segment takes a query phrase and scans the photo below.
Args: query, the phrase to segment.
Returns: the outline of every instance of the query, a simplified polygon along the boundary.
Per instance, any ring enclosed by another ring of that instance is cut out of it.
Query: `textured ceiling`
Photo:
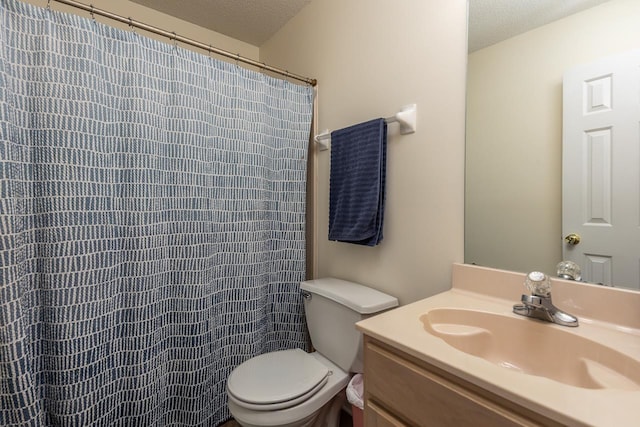
[[[469,0],[469,52],[472,52],[554,21],[605,2],[610,0]]]
[[[264,43],[294,16],[302,10],[312,0],[129,0],[137,3],[258,47]],[[469,0],[469,52],[474,51],[604,2],[609,0]],[[388,0],[391,4],[395,0]]]
[[[131,1],[183,20],[259,47],[273,35],[304,7],[312,0],[131,0]]]

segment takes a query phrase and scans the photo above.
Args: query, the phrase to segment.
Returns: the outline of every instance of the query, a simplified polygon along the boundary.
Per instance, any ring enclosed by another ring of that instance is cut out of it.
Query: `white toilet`
[[[331,427],[338,426],[340,414],[345,398],[343,391],[351,378],[351,373],[362,373],[362,337],[353,324],[360,320],[398,305],[396,298],[362,285],[333,278],[324,278],[302,282],[301,287],[304,297],[306,319],[315,353],[307,353],[301,349],[286,350],[263,354],[246,361],[233,370],[227,382],[227,391],[230,412],[238,423],[245,427],[272,426],[288,427],[321,426]]]

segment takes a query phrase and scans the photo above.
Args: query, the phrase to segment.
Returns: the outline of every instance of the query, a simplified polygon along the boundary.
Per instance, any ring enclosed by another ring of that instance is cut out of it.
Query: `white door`
[[[584,281],[640,289],[640,51],[634,51],[573,68],[565,73],[563,85],[563,238],[563,258],[577,263],[581,268]],[[567,241],[572,234],[580,235],[579,243]]]

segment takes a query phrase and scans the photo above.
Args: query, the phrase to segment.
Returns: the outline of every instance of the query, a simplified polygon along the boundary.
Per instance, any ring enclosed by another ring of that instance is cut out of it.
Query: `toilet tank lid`
[[[398,306],[398,302],[397,298],[363,285],[357,283],[329,277],[301,282],[301,289],[324,297],[340,303],[361,314],[369,314],[378,312]]]

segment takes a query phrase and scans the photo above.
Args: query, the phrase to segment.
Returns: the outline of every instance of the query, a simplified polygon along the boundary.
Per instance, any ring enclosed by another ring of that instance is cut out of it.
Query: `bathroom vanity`
[[[365,337],[365,367],[366,389],[365,425],[373,427],[415,425],[491,427],[524,426],[561,426],[551,419],[544,418],[528,409],[487,391],[471,383],[373,338]]]
[[[580,326],[571,328],[516,315],[511,310],[523,293],[524,274],[459,264],[454,264],[452,290],[359,322],[356,327],[364,333],[365,391],[365,425],[369,427],[414,425],[423,426],[637,426],[639,421],[637,408],[640,401],[640,293],[552,279],[552,291],[556,304],[580,318]]]

